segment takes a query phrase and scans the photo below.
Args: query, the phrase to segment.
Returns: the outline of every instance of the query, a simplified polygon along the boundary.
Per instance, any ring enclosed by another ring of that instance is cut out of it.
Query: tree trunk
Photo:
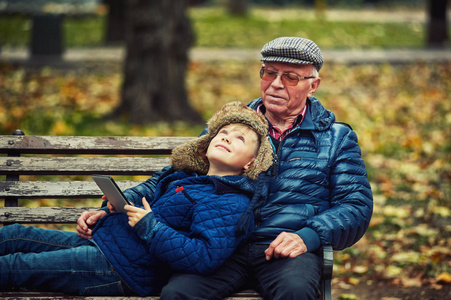
[[[174,121],[178,120],[190,122],[201,122],[201,116],[189,105],[185,83],[185,78],[188,61],[188,51],[194,39],[190,21],[186,15],[186,0],[167,0],[163,1],[145,0],[127,0],[126,19],[127,19],[126,34],[127,52],[124,67],[124,80],[122,88],[122,101],[115,114],[128,118],[131,123],[140,124],[151,123],[157,121]]]
[[[126,26],[125,13],[126,8],[125,6],[126,2],[123,0],[102,0],[108,8],[107,21],[106,28],[105,41],[106,43],[123,42],[125,41],[125,24]]]
[[[428,19],[427,38],[427,43],[428,47],[445,47],[448,40],[447,7],[447,0],[429,0],[428,7],[428,13],[429,21]]]
[[[227,3],[227,8],[228,12],[232,15],[242,16],[246,16],[248,14],[249,8],[249,0],[228,0]]]

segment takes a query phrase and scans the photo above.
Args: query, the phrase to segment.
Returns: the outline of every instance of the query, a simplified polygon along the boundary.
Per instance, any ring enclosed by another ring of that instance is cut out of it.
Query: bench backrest
[[[92,15],[97,12],[99,6],[101,1],[99,0],[1,0],[2,4],[0,7],[0,14],[24,14],[28,15],[39,14],[49,14],[78,15]]]
[[[193,138],[194,137],[114,137],[92,136],[37,136],[15,135],[8,136],[2,135],[0,139],[0,199],[5,199],[4,207],[0,208],[0,223],[75,223],[77,215],[87,209],[94,209],[87,207],[56,207],[52,208],[32,207],[19,207],[20,199],[73,199],[96,198],[100,200],[102,194],[100,190],[91,178],[91,174],[128,175],[127,178],[138,175],[149,177],[155,172],[170,164],[169,156],[173,148]],[[118,185],[123,189],[137,185],[141,180],[118,180]],[[42,176],[46,180],[39,180]]]
[[[97,198],[99,204],[102,194],[100,190],[91,178],[91,174],[124,175],[145,175],[149,177],[155,172],[170,164],[169,156],[173,148],[195,137],[139,137],[65,136],[26,136],[20,131],[16,131],[14,135],[8,136],[0,136],[0,199],[5,199],[4,207],[0,207],[0,223],[6,224],[13,223],[75,223],[82,212],[88,209],[98,209],[98,207],[19,207],[19,199],[74,198]],[[323,251],[323,272],[321,282],[321,299],[331,300],[331,281],[333,265],[333,251],[331,246],[324,246]],[[251,290],[236,294],[229,299],[261,299],[257,293]],[[136,185],[142,181],[121,180],[117,182],[123,190]],[[52,179],[38,180],[40,176],[51,175]],[[17,299],[31,299],[27,296]]]

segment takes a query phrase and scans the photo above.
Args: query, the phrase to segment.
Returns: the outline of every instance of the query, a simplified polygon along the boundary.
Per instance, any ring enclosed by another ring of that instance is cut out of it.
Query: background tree
[[[429,16],[427,32],[427,45],[430,47],[445,47],[448,40],[448,32],[447,9],[447,4],[448,0],[428,0],[428,16]]]
[[[121,42],[125,41],[125,26],[126,22],[125,17],[125,8],[126,1],[120,0],[103,0],[103,2],[107,7],[108,9],[106,25],[105,40],[108,43],[112,43]]]
[[[232,15],[239,15],[244,16],[248,14],[249,10],[249,0],[228,0],[227,3],[227,8],[228,12]]]
[[[190,21],[186,14],[187,3],[183,0],[167,0],[163,1],[145,0],[126,0],[126,7],[126,56],[124,64],[124,79],[122,87],[122,100],[115,112],[115,116],[127,117],[131,123],[140,124],[149,123],[161,120],[170,121],[180,120],[190,122],[196,122],[201,121],[201,117],[189,104],[186,90],[185,77],[188,61],[188,52],[194,40],[194,36]]]

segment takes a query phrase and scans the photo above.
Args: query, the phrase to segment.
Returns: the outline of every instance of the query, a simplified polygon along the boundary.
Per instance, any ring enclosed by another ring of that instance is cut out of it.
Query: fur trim
[[[217,112],[213,115],[207,123],[208,129],[206,134],[196,139],[175,148],[172,153],[172,167],[178,171],[182,170],[195,172],[202,175],[207,174],[209,165],[206,155],[207,149],[211,141],[222,127],[231,124],[240,123],[248,126],[256,132],[260,142],[260,147],[256,159],[249,169],[244,172],[243,175],[255,180],[261,172],[267,171],[273,163],[273,150],[268,138],[268,123],[265,117],[259,113],[239,102],[235,101],[225,105]]]

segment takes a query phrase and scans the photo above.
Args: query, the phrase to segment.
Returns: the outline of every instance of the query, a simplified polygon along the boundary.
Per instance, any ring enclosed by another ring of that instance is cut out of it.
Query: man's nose
[[[271,83],[271,85],[279,87],[284,87],[284,82],[283,84],[282,78],[283,74],[277,74],[277,75],[273,80]]]

